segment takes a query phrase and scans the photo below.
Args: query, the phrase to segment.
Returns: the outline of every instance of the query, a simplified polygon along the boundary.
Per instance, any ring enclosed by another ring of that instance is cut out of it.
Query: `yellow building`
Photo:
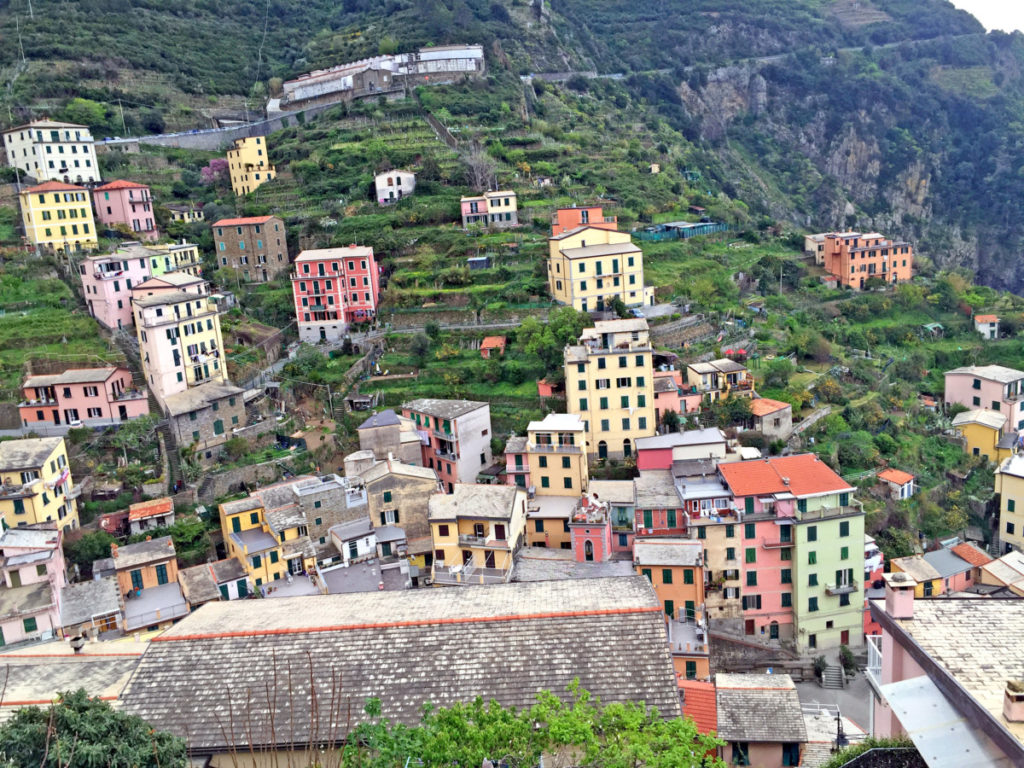
[[[228,556],[237,560],[245,570],[251,585],[255,588],[286,578],[290,570],[294,572],[315,570],[316,560],[313,547],[307,533],[306,521],[302,512],[267,512],[260,498],[254,496],[220,505],[222,532]]]
[[[652,350],[647,322],[642,318],[596,322],[594,327],[584,331],[577,345],[567,346],[564,355],[564,364],[568,411],[582,418],[586,439],[585,453],[600,459],[629,457],[634,454],[636,439],[655,435],[654,391]]]
[[[999,538],[1005,549],[1011,548],[1018,551],[1024,551],[1024,454],[1014,454],[1001,462],[995,473],[994,491],[999,495],[1000,510],[999,515]]]
[[[539,495],[578,497],[587,491],[589,477],[588,466],[584,450],[586,439],[582,418],[574,414],[548,414],[543,420],[528,423],[526,450],[531,482]]]
[[[584,312],[606,310],[616,296],[628,307],[637,307],[653,303],[653,289],[644,288],[643,254],[639,247],[632,243],[628,233],[584,225],[549,238],[548,278],[550,293],[555,300]]]
[[[263,184],[276,177],[276,169],[269,162],[266,140],[261,136],[234,140],[235,147],[227,152],[231,185],[235,195],[249,194]]]
[[[77,495],[70,471],[65,443],[63,437],[52,437],[4,441],[0,445],[0,525],[4,529],[54,521],[63,529],[73,529],[78,527]]]
[[[983,457],[994,463],[999,463],[1013,454],[1014,434],[1005,435],[1006,415],[997,411],[986,409],[974,409],[960,413],[954,417],[952,424],[955,430],[964,440],[964,447],[967,453],[974,456]]]
[[[42,248],[64,253],[94,249],[98,244],[90,197],[88,191],[84,188],[56,181],[49,181],[22,191],[19,196],[25,233],[29,242]]]
[[[430,497],[428,514],[434,550],[431,576],[434,584],[487,584],[508,582],[511,576],[515,554],[525,543],[527,493],[521,489],[508,485],[455,484],[452,494],[436,494]]]
[[[902,572],[908,575],[915,583],[914,596],[918,598],[937,596],[944,592],[944,579],[935,567],[920,555],[916,555],[900,558],[895,558],[890,561],[891,572]]]
[[[152,271],[152,276],[157,276],[172,272],[180,272],[196,277],[200,277],[202,273],[201,257],[198,245],[182,241],[178,243],[172,243],[144,246],[143,249],[150,260]]]

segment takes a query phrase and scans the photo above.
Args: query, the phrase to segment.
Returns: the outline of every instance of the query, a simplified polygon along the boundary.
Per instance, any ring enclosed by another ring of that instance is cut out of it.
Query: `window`
[[[546,456],[540,456],[539,459],[539,467],[542,468],[547,468],[548,465]]]
[[[446,524],[439,524],[438,527],[438,536],[443,538],[449,536],[449,526]]]
[[[816,565],[816,551],[810,551],[808,554],[808,565]]]
[[[1015,499],[1007,499],[1007,512],[1015,512]]]
[[[745,610],[757,610],[761,609],[761,595],[747,595],[742,597],[742,608]]]
[[[550,486],[550,482],[549,477],[545,476],[541,476],[541,487],[544,488],[549,488]]]
[[[677,523],[676,510],[667,510],[666,514],[667,516],[667,528],[675,528]]]
[[[141,590],[143,587],[143,583],[142,574],[141,570],[137,569],[130,572],[130,577],[133,590]]]
[[[608,409],[608,397],[599,397],[599,408],[604,410]]]
[[[788,561],[792,559],[792,549],[788,547],[784,547],[780,549],[780,559],[784,561]]]
[[[269,557],[270,563],[277,563],[279,559],[278,552],[275,550],[271,550]]]
[[[748,571],[746,574],[746,585],[752,587],[757,585],[757,571]]]
[[[756,563],[756,548],[745,548],[745,563]]]
[[[811,573],[808,577],[808,586],[818,586],[817,574]]]
[[[785,608],[792,607],[792,593],[781,593],[781,606]]]
[[[643,527],[649,529],[653,528],[653,514],[652,510],[642,510]]]
[[[845,560],[849,559],[849,547],[842,547],[840,551],[840,559]]]
[[[23,620],[23,626],[25,634],[36,632],[37,630],[37,621],[35,617],[30,617]]]
[[[925,581],[923,585],[923,597],[931,597],[933,594],[933,581]]]
[[[158,585],[163,585],[168,583],[168,577],[167,568],[166,564],[160,564],[155,567],[157,581]]]
[[[808,542],[813,542],[817,541],[817,530],[816,526],[808,526],[807,531],[807,538]]]
[[[696,661],[685,661],[685,671],[686,679],[696,679],[697,675],[697,665]]]
[[[781,583],[786,584],[792,583],[792,573],[791,569],[781,569]]]
[[[606,432],[610,430],[610,420],[606,419],[601,419],[601,431]]]
[[[725,534],[726,538],[735,538],[735,527],[731,524],[726,525]]]
[[[694,573],[692,569],[688,569],[683,571],[684,579],[684,584],[690,585],[694,584]]]
[[[731,561],[736,559],[735,554],[735,548],[731,547],[726,547],[726,560]]]
[[[1011,535],[1015,535],[1015,524],[1007,521],[1006,526],[1006,533]]]
[[[798,766],[800,763],[800,743],[784,743],[782,746],[782,766],[786,767],[791,766]]]
[[[544,523],[543,519],[534,519],[534,528],[536,533],[544,533]]]
[[[808,612],[814,612],[818,611],[818,597],[810,597],[808,600]]]
[[[581,398],[579,401],[579,410],[584,411],[588,410],[588,400],[585,398]]]
[[[392,492],[390,491],[384,491],[383,496],[384,503],[385,502],[391,502],[392,500]]]
[[[645,568],[641,570],[642,575],[646,577],[650,581],[652,581],[652,572],[650,568]]]
[[[842,537],[846,537],[850,535],[850,530],[849,521],[841,521],[839,527],[839,535]]]
[[[262,565],[262,560],[260,555],[253,555],[252,562],[253,568],[260,568]]]
[[[746,523],[744,526],[744,539],[754,539],[755,537],[756,526],[752,523]],[[751,498],[750,501],[754,501]]]
[[[662,571],[662,580],[663,584],[673,584],[673,571],[669,568],[663,568]]]

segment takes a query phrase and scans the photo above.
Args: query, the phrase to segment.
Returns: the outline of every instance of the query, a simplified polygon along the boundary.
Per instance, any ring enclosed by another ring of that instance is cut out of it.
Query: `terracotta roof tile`
[[[222,219],[214,222],[212,226],[241,226],[255,224],[263,224],[275,217],[269,216],[263,216],[261,217],[249,217]]]
[[[85,187],[82,187],[55,181],[49,181],[23,191],[23,193],[40,193],[52,191],[85,191]]]
[[[973,566],[979,566],[984,565],[992,561],[991,557],[975,546],[968,543],[962,543],[952,547],[952,552]]]
[[[878,473],[878,478],[885,481],[895,483],[899,485],[904,485],[914,480],[914,475],[897,469],[889,468]]]
[[[683,705],[683,714],[694,721],[699,732],[707,734],[717,731],[717,715],[715,685],[710,682],[691,680],[680,678],[678,684],[684,698]]]
[[[998,322],[999,319],[997,315],[976,315],[974,318],[975,322],[986,323],[993,323]]]
[[[766,398],[760,398],[751,401],[750,406],[751,414],[755,416],[760,417],[791,407],[788,403],[783,402]]]
[[[719,470],[733,494],[739,497],[777,493],[790,492],[797,496],[805,496],[835,492],[847,492],[855,490],[813,453],[793,456],[772,458],[761,460],[719,464]]]
[[[488,336],[483,339],[481,345],[481,349],[502,348],[506,346],[506,336]]]
[[[143,184],[126,180],[116,180],[97,187],[95,191],[105,191],[121,189],[149,189],[148,185]]]
[[[162,515],[170,513],[173,509],[173,500],[169,497],[163,497],[133,504],[129,508],[129,520],[136,520],[148,517]]]

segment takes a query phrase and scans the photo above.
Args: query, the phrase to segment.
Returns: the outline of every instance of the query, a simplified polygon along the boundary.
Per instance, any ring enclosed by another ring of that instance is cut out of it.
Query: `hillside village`
[[[343,695],[352,726],[372,720],[362,702],[375,698],[385,719],[415,726],[423,703],[446,707],[492,697],[505,707],[529,708],[543,689],[562,696],[575,681],[604,704],[641,701],[709,736],[716,765],[824,766],[850,744],[871,744],[907,765],[1024,764],[1018,636],[1024,608],[1024,419],[1023,298],[973,285],[957,272],[943,272],[913,244],[870,230],[806,232],[751,214],[705,185],[697,159],[658,148],[658,130],[604,149],[630,171],[618,192],[610,175],[567,175],[567,165],[597,163],[570,112],[599,103],[564,83],[529,86],[536,123],[507,132],[518,108],[505,103],[482,121],[455,105],[479,96],[487,71],[483,46],[465,45],[383,55],[286,80],[266,111],[282,123],[224,140],[217,150],[123,139],[99,140],[85,124],[42,118],[2,131],[5,163],[16,176],[2,204],[12,213],[0,268],[0,436],[0,664],[11,672],[0,718],[79,686],[185,741],[196,764],[219,765],[250,749],[303,755],[308,743],[339,747],[350,735],[311,702]],[[926,705],[950,723],[949,763],[933,758],[920,711]],[[239,724],[232,734],[208,714],[231,711]],[[298,703],[287,738],[274,724]],[[304,677],[268,694],[278,673]]]

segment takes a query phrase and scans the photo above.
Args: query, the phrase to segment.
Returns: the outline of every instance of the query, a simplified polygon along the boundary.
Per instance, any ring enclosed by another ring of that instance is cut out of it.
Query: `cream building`
[[[39,182],[51,180],[75,183],[97,182],[101,180],[93,138],[87,126],[47,120],[41,120],[4,131],[3,140],[7,166],[17,168]]]
[[[634,455],[636,439],[655,435],[656,422],[654,407],[653,361],[647,321],[641,318],[595,322],[595,327],[584,330],[578,345],[567,346],[564,353],[564,364],[568,411],[582,419],[586,436],[586,453],[591,456],[620,459]]]
[[[653,303],[653,288],[644,289],[643,254],[641,249],[632,242],[628,233],[585,225],[562,233],[549,239],[548,278],[550,292],[554,299],[583,312],[607,310],[615,297],[621,299],[626,306],[637,307]]]
[[[235,147],[227,152],[231,185],[235,194],[240,196],[250,193],[266,182],[276,177],[276,169],[269,161],[266,139],[261,136],[234,140]]]
[[[98,243],[89,192],[84,188],[56,181],[48,181],[42,184],[29,188],[19,193],[22,220],[27,239],[32,244],[45,249],[63,253],[95,249]]]
[[[999,495],[999,537],[1005,551],[1013,550],[1024,551],[1024,454],[1014,454],[1001,462],[995,473],[994,491]]]
[[[589,476],[585,450],[586,438],[582,419],[577,414],[561,414],[551,413],[542,420],[530,422],[527,431],[526,451],[531,481],[538,495],[578,497],[587,491]]]
[[[0,443],[0,526],[4,529],[54,521],[62,529],[78,528],[77,493],[71,476],[66,447],[63,437],[12,440]]]

